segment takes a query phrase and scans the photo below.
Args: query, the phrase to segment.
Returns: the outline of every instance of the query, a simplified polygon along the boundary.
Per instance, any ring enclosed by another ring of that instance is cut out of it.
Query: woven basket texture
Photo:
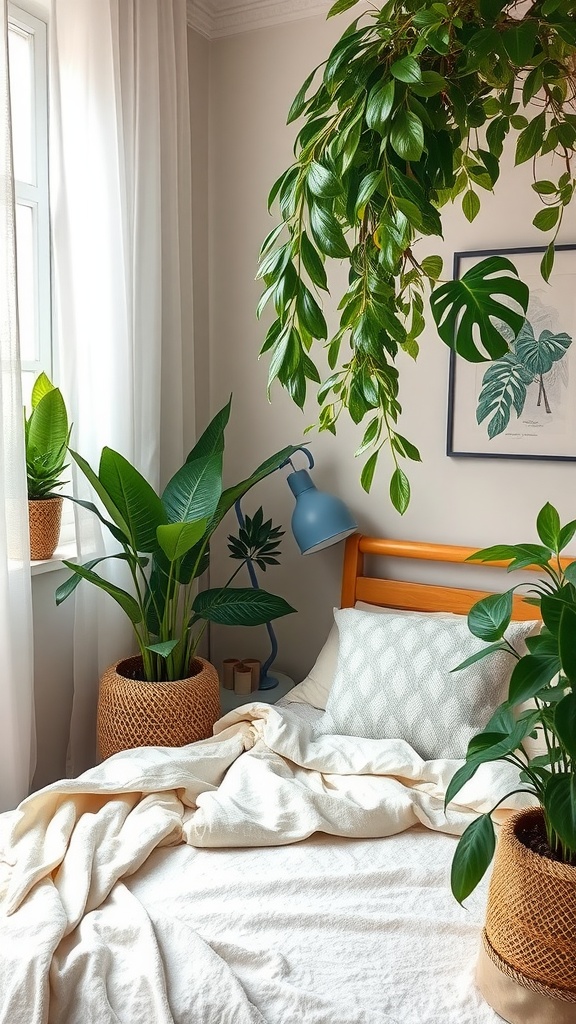
[[[31,560],[38,560],[51,558],[57,548],[60,533],[63,498],[59,496],[49,498],[28,501],[30,540],[30,554]]]
[[[567,865],[536,854],[519,840],[518,834],[522,826],[543,818],[539,807],[512,815],[501,828],[489,892],[486,923],[486,938],[499,958],[520,974],[545,986],[566,991],[568,998],[576,997],[576,866]]]
[[[100,680],[97,720],[97,734],[100,756],[104,759],[121,750],[142,746],[181,746],[211,736],[214,723],[220,716],[219,676],[213,665],[198,657],[191,663],[191,669],[197,668],[197,672],[186,679],[167,682],[147,682],[126,677],[141,665],[140,655],[116,663],[106,670]]]

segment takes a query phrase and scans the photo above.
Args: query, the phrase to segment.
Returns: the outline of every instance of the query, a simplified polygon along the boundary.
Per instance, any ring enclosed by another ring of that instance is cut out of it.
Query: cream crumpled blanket
[[[318,832],[359,839],[390,836],[419,823],[438,831],[460,834],[475,814],[488,809],[515,785],[508,766],[485,766],[461,792],[458,807],[444,811],[444,790],[459,762],[443,760],[424,762],[404,741],[318,735],[288,709],[253,703],[230,713],[217,723],[214,737],[182,748],[140,748],[119,753],[78,778],[58,782],[28,797],[17,810],[0,816],[0,1024],[115,1024],[122,1022],[165,1024],[262,1024],[263,1019],[224,960],[188,929],[183,950],[179,929],[159,940],[145,909],[120,881],[136,872],[155,848],[186,843],[196,847],[247,847],[291,844]]]

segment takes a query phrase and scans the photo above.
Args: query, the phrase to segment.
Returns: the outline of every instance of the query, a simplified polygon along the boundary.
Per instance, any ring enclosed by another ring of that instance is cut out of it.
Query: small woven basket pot
[[[50,559],[57,547],[60,533],[63,499],[60,495],[43,499],[28,501],[30,542],[30,554],[31,560]]]
[[[182,746],[211,736],[214,723],[220,716],[219,676],[213,665],[198,657],[191,662],[191,675],[186,679],[164,682],[147,682],[130,676],[141,673],[142,660],[139,655],[115,663],[106,670],[100,680],[97,719],[97,734],[100,756],[104,759],[121,750],[144,746]]]
[[[489,892],[485,930],[477,980],[483,995],[498,1013],[512,1024],[531,1024],[532,1020],[548,1024],[562,1024],[566,1021],[576,1023],[576,867],[555,861],[532,851],[519,838],[523,831],[539,824],[544,831],[541,808],[530,808],[510,817],[501,828]]]

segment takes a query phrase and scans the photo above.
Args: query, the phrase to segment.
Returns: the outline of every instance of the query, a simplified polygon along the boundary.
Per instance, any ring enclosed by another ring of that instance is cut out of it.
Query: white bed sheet
[[[155,851],[141,869],[124,883],[146,910],[162,951],[163,935],[169,935],[167,954],[174,944],[174,926],[181,928],[183,941],[189,928],[226,962],[266,1024],[432,1024],[496,1024],[501,1020],[482,999],[474,986],[474,971],[485,904],[486,885],[481,886],[462,909],[452,897],[449,886],[450,864],[457,840],[451,836],[420,827],[385,839],[356,840],[318,835],[289,846],[252,849],[197,849],[183,846]],[[292,703],[290,711],[311,723],[324,714],[306,705]],[[212,1024],[223,1024],[222,1011]],[[289,696],[278,705],[290,706]]]

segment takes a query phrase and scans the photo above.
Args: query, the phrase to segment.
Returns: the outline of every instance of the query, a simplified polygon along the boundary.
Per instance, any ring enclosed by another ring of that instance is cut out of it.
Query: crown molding
[[[330,7],[330,0],[187,0],[187,17],[188,25],[209,39],[215,38],[319,15],[325,16]]]

